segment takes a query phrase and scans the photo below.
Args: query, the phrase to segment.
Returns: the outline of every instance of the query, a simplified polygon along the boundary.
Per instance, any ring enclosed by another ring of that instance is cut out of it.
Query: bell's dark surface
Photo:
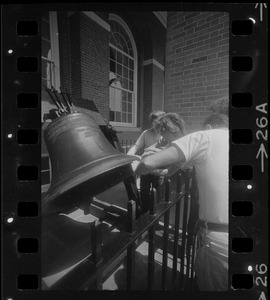
[[[133,172],[131,166],[131,162],[138,159],[137,157],[123,154],[111,145],[104,135],[96,122],[88,115],[81,113],[74,113],[61,116],[48,125],[44,133],[45,142],[50,156],[52,171],[52,175],[51,186],[42,201],[42,213],[53,213],[62,212],[68,209],[74,208],[84,202],[90,202],[92,197],[106,190],[131,176]]]

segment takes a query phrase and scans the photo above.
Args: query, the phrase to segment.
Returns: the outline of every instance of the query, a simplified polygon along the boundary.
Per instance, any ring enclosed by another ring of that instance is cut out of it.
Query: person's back
[[[181,141],[181,149],[184,153],[188,162],[184,167],[195,166],[198,182],[200,205],[200,209],[199,213],[200,219],[207,222],[228,224],[228,188],[229,140],[228,129],[214,129],[210,130],[195,132],[191,136],[187,136],[178,141],[173,142],[178,145]],[[194,137],[196,137],[196,142],[194,142]]]
[[[144,158],[138,165],[136,170],[137,174],[146,174],[151,171],[166,166],[174,165],[179,168],[184,169],[191,167],[195,167],[199,193],[199,217],[198,224],[200,228],[197,235],[198,247],[196,253],[194,268],[198,286],[200,291],[224,291],[228,290],[228,218],[228,187],[229,143],[228,116],[221,113],[212,113],[205,121],[203,125],[204,130],[192,133],[173,141],[170,146],[162,151]],[[165,138],[168,133],[166,129],[163,134]]]

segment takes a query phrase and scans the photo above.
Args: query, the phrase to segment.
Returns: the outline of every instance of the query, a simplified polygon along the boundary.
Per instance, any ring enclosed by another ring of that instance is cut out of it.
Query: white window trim
[[[110,122],[111,125],[117,127],[137,127],[137,97],[138,93],[137,88],[137,76],[138,72],[137,67],[138,57],[136,44],[132,34],[128,26],[122,18],[121,18],[117,15],[113,14],[109,14],[109,21],[115,21],[119,23],[126,31],[130,39],[134,53],[134,91],[135,95],[134,100],[134,105],[132,113],[132,116],[134,116],[134,120],[132,124],[129,124],[117,122]]]
[[[164,69],[164,66],[154,59],[147,59],[149,60],[145,60],[143,63],[143,66],[146,66],[152,64],[156,66],[163,71],[164,71],[165,67]]]
[[[167,12],[165,11],[154,11],[154,13],[155,15],[165,28],[167,28]]]

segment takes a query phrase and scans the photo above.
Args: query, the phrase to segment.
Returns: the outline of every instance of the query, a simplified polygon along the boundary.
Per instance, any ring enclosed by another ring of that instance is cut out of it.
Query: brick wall
[[[109,32],[101,26],[92,20],[82,12],[73,14],[67,23],[62,15],[61,24],[62,31],[60,55],[62,63],[63,72],[61,72],[61,84],[66,84],[70,86],[71,92],[75,106],[78,98],[88,99],[94,102],[102,116],[108,120],[109,118],[109,65]],[[70,31],[70,41],[68,40],[68,27]],[[70,79],[69,80],[68,75],[65,76],[65,72],[71,74]],[[70,57],[68,50],[70,46]]]
[[[229,14],[221,12],[168,12],[165,72],[165,112],[177,112],[183,117],[186,122],[188,132],[199,130],[204,119],[209,113],[209,107],[213,101],[223,96],[229,96]]]
[[[109,120],[109,31],[108,31],[85,15],[81,13],[81,29],[80,33],[81,37],[81,72],[82,97],[94,101],[99,111],[103,117]]]
[[[79,36],[80,28],[80,24],[79,13],[75,13],[75,14],[71,16],[69,20],[70,30],[70,35],[71,67],[71,88],[72,96],[75,100],[76,97],[81,97],[81,61],[80,40],[80,34]]]
[[[60,70],[61,82],[61,88],[66,89],[67,89],[70,94],[71,92],[71,59],[70,44],[69,23],[67,17],[67,12],[58,12],[57,17],[58,17],[59,47]]]

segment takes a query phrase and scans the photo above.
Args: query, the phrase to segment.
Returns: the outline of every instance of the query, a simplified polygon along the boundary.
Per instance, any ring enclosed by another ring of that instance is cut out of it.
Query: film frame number
[[[257,265],[259,264],[256,264],[255,269],[258,274],[261,275],[261,276],[257,276],[255,279],[255,284],[258,286],[262,285],[263,287],[267,287],[267,276],[262,276],[262,275],[266,274],[268,269],[266,264],[262,263],[264,264]],[[265,300],[267,299],[265,295],[264,291],[262,291],[258,300]]]
[[[260,158],[261,164],[261,171],[263,174],[264,170],[264,159],[267,159],[268,157],[267,151],[266,151],[264,143],[265,142],[268,140],[268,130],[263,128],[267,127],[268,123],[268,120],[266,116],[264,116],[260,118],[256,118],[256,124],[259,129],[259,130],[256,131],[256,136],[257,140],[263,139],[262,140],[259,150],[258,151],[256,157],[256,159]],[[267,108],[266,110],[267,103],[264,103],[257,106],[256,105],[256,110],[267,115]]]

